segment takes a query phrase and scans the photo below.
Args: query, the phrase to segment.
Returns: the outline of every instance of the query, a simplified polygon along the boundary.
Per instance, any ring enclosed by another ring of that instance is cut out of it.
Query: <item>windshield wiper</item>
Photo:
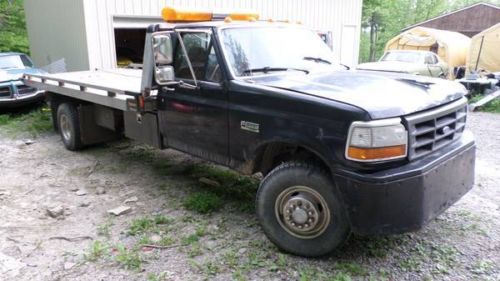
[[[332,64],[331,62],[325,59],[319,57],[315,57],[307,56],[302,59],[307,60],[313,61],[318,63],[319,62],[328,64]]]
[[[247,69],[242,72],[242,74],[250,74],[254,72],[261,72],[266,73],[270,72],[283,71],[293,70],[305,72],[307,75],[309,72],[310,71],[303,69],[293,68],[275,67],[261,67],[263,68],[259,68]]]

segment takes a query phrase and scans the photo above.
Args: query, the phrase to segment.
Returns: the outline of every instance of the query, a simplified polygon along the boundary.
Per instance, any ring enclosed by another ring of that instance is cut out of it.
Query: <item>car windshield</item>
[[[325,68],[330,68],[342,69],[340,65],[334,63],[333,53],[317,34],[312,31],[302,27],[293,27],[277,26],[275,27],[248,27],[228,28],[222,30],[222,40],[226,55],[233,72],[237,76],[244,76],[267,73],[274,71],[299,71],[304,73]]]
[[[24,55],[8,55],[6,56],[0,56],[0,69],[22,69],[28,67],[32,67],[32,64],[30,60]]]
[[[422,63],[424,60],[424,55],[423,53],[415,52],[388,52],[382,57],[381,61],[394,61],[412,63]]]

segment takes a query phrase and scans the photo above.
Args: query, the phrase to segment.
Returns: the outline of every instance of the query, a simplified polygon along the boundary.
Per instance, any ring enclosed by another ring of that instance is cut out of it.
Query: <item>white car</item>
[[[391,72],[397,72],[436,77],[446,78],[449,70],[448,65],[434,53],[429,51],[409,50],[390,50],[385,53],[378,62],[364,63],[357,66],[358,70],[382,71]]]

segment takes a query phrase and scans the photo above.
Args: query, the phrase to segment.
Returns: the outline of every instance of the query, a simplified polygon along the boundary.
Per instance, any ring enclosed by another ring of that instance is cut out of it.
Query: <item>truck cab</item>
[[[388,234],[418,230],[463,196],[474,184],[475,143],[472,135],[465,128],[467,105],[464,87],[454,82],[412,75],[367,72],[349,70],[337,63],[329,48],[314,31],[298,24],[266,21],[257,21],[258,14],[225,14],[185,12],[165,7],[163,17],[167,22],[150,26],[147,33],[141,82],[137,92],[68,79],[57,76],[27,77],[26,82],[49,91],[55,123],[67,148],[74,150],[84,148],[87,137],[88,125],[141,141],[162,149],[171,148],[224,165],[246,174],[261,173],[263,177],[256,197],[256,211],[264,233],[282,250],[302,256],[320,256],[330,253],[345,241],[351,232],[362,234]],[[97,91],[89,92],[92,87],[104,93],[97,97]],[[76,86],[64,88],[69,82]]]

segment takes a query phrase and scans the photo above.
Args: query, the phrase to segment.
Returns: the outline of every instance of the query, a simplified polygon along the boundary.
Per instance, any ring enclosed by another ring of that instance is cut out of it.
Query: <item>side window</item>
[[[20,55],[22,61],[24,65],[24,66],[29,67],[33,67],[33,63],[31,61],[28,57],[24,55]]]
[[[210,34],[203,32],[190,32],[181,34],[187,53],[193,68],[196,79],[204,78],[204,70],[208,55],[210,44]],[[175,76],[179,78],[192,79],[192,76],[188,64],[181,46],[177,44],[174,58]]]
[[[205,79],[206,81],[215,82],[220,83],[218,82],[222,82],[222,77],[219,63],[218,62],[214,47],[213,48],[213,44],[210,49],[210,54],[209,52],[208,59],[206,68]]]
[[[211,34],[204,32],[187,32],[181,34],[185,48],[193,68],[196,78],[195,79],[213,82],[222,82],[222,77],[220,67],[217,58],[211,39]],[[192,79],[192,77],[187,60],[184,55],[182,48],[178,42],[175,51],[174,61],[175,73],[175,77],[183,79]]]
[[[430,54],[426,54],[425,59],[425,63],[428,64],[436,64],[437,62],[436,57],[434,55]]]
[[[439,62],[439,61],[436,55],[432,55],[433,59],[433,63],[436,64]]]

